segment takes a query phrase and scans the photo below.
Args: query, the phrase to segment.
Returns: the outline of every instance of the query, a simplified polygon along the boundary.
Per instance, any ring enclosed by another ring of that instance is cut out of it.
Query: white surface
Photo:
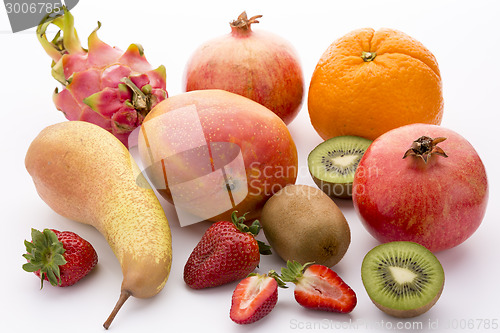
[[[334,268],[357,293],[358,305],[350,315],[344,315],[307,311],[295,303],[292,290],[280,290],[278,306],[264,320],[246,327],[235,325],[228,317],[231,295],[236,283],[212,289],[198,291],[190,290],[181,279],[185,261],[208,225],[203,223],[181,228],[172,207],[161,198],[173,232],[173,265],[169,281],[163,291],[152,299],[129,299],[116,318],[110,329],[115,332],[177,332],[280,331],[333,331],[340,327],[349,328],[353,331],[408,329],[412,327],[418,331],[457,330],[464,326],[479,331],[492,331],[491,321],[500,321],[500,289],[497,284],[500,270],[498,263],[500,225],[498,155],[496,144],[500,118],[498,102],[500,67],[498,60],[500,52],[498,21],[500,2],[494,1],[258,1],[106,1],[82,0],[73,11],[79,35],[85,45],[87,36],[101,20],[102,26],[99,35],[103,41],[124,49],[132,42],[141,42],[152,65],[165,64],[167,71],[167,90],[171,96],[181,93],[182,74],[188,57],[199,44],[212,38],[229,32],[228,23],[244,10],[250,15],[263,14],[261,21],[255,28],[274,32],[289,40],[299,52],[307,84],[320,56],[330,43],[353,29],[364,27],[388,27],[401,30],[421,41],[433,52],[439,63],[443,80],[445,107],[443,125],[459,132],[475,146],[487,168],[490,186],[489,206],[482,225],[470,239],[456,248],[438,253],[446,274],[446,285],[440,300],[429,312],[417,318],[399,321],[380,312],[369,300],[361,282],[360,269],[362,258],[377,242],[364,230],[349,201],[337,201],[351,225],[352,243],[344,259]],[[58,83],[50,76],[50,61],[38,43],[33,30],[12,35],[3,6],[0,10],[1,108],[4,129],[0,132],[3,182],[1,188],[3,239],[1,243],[2,263],[0,328],[9,333],[39,330],[43,332],[101,332],[103,323],[117,300],[122,276],[118,263],[102,236],[94,228],[70,221],[57,215],[38,197],[31,179],[24,168],[24,157],[29,143],[47,125],[66,120],[52,103],[51,95]],[[54,288],[48,285],[41,291],[35,275],[22,272],[23,240],[29,238],[31,226],[40,229],[47,227],[75,231],[91,242],[99,254],[99,265],[89,276],[71,288]],[[313,185],[306,168],[306,158],[309,151],[321,141],[310,125],[305,102],[301,112],[289,127],[299,149],[300,172],[297,183]],[[259,272],[278,269],[284,264],[277,256],[262,257]]]

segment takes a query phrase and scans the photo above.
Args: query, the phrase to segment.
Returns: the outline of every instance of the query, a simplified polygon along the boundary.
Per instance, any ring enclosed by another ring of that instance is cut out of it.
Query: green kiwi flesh
[[[444,286],[444,271],[438,259],[425,247],[416,243],[403,241],[382,244],[369,251],[362,262],[361,273],[362,280],[369,297],[379,309],[392,316],[402,318],[408,318],[417,316],[429,310],[438,301]]]
[[[310,153],[308,157],[308,165],[309,171],[316,185],[330,197],[347,198],[351,198],[352,194],[352,184],[356,169],[364,153],[372,142],[367,139],[355,136],[339,136],[327,140],[315,147]]]

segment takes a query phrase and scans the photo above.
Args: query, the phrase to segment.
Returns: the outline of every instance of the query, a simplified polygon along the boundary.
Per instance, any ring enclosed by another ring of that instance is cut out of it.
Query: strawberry
[[[235,211],[231,215],[232,221],[220,221],[215,223],[208,228],[197,245],[189,256],[184,268],[184,280],[187,285],[194,289],[199,289],[218,286],[224,284],[237,280],[243,279],[257,267],[260,261],[260,253],[265,254],[270,254],[270,247],[261,242],[256,240],[255,237],[261,229],[259,221],[254,221],[250,227],[245,224],[245,215],[238,218]]]
[[[230,314],[230,319],[239,324],[249,324],[258,321],[270,313],[277,303],[278,297],[278,287],[286,288],[284,283],[277,275],[273,275],[271,272],[268,274],[261,275],[255,273],[251,274],[239,283],[233,293]]]
[[[33,272],[41,278],[41,287],[42,289],[44,280],[48,281],[54,286],[66,287],[74,284],[89,273],[97,263],[98,259],[96,252],[90,243],[73,232],[65,231],[61,232],[53,229],[45,229],[41,232],[33,228],[31,233],[32,239],[31,243],[25,240],[25,244],[27,253],[22,256],[29,261],[23,265],[23,269],[28,272]]]
[[[310,309],[328,311],[332,312],[347,313],[351,312],[357,304],[357,300],[355,292],[332,270],[326,266],[315,264],[312,265],[308,264],[303,265],[296,261],[291,262],[287,261],[287,268],[282,268],[281,273],[282,280],[286,282],[293,282],[295,285],[294,295],[297,302],[301,305]]]

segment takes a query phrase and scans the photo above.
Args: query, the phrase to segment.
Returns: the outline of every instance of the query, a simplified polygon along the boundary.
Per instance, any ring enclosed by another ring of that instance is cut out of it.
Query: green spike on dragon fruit
[[[109,131],[128,147],[128,137],[135,128],[141,125],[144,118],[155,105],[168,97],[166,89],[166,71],[163,64],[154,70],[147,60],[141,46],[137,44],[131,44],[125,52],[115,47],[110,46],[99,39],[97,33],[101,23],[88,37],[88,51],[81,46],[74,24],[74,16],[66,8],[53,18],[48,15],[39,25],[37,29],[38,39],[45,51],[52,59],[52,76],[64,86],[60,92],[56,87],[53,98],[56,108],[64,113],[65,117],[69,120],[80,120],[90,122],[98,125]],[[46,32],[51,23],[60,29],[52,41],[47,40]]]

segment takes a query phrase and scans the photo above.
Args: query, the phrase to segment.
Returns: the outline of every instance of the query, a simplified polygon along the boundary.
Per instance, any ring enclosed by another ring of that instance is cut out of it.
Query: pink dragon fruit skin
[[[141,125],[144,118],[155,105],[168,97],[166,89],[166,72],[163,64],[154,70],[147,60],[140,45],[132,44],[124,52],[101,41],[96,34],[101,24],[88,36],[88,50],[82,48],[74,26],[74,19],[70,12],[64,8],[64,13],[52,19],[48,17],[40,23],[37,29],[38,39],[46,52],[53,60],[52,65],[52,74],[54,78],[63,84],[64,88],[60,91],[56,88],[53,96],[53,100],[57,109],[63,112],[68,120],[82,120],[98,125],[114,134],[128,148],[128,137],[135,128]],[[52,41],[48,41],[45,31],[50,24],[58,26],[60,30]]]

